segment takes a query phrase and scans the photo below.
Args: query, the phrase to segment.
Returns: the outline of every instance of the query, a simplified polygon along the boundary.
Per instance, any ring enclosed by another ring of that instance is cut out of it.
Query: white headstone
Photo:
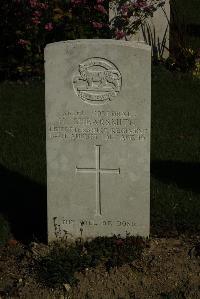
[[[126,234],[148,236],[150,227],[150,105],[151,83],[151,50],[149,46],[140,43],[109,40],[77,40],[48,44],[45,50],[45,81],[47,136],[47,167],[48,211],[48,237],[49,241],[61,239],[91,238],[99,236],[126,235]]]

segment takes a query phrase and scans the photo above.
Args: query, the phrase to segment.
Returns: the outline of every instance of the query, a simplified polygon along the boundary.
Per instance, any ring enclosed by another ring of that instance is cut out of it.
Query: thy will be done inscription
[[[54,232],[57,240],[58,239],[67,239],[73,237],[73,236],[68,228],[71,226],[72,230],[74,225],[76,225],[80,226],[80,231],[81,235],[80,238],[82,235],[83,230],[84,232],[85,227],[95,227],[99,226],[106,227],[113,227],[111,226],[118,227],[123,227],[127,234],[129,233],[129,228],[131,227],[135,227],[136,225],[137,224],[133,221],[115,220],[100,220],[98,221],[81,219],[77,220],[69,219],[65,219],[63,218],[61,222],[57,222],[57,217],[54,217],[53,222],[54,220]]]
[[[149,213],[150,141],[150,63],[151,53],[149,47],[142,44],[105,40],[101,41],[97,40],[87,41],[77,41],[61,42],[48,45],[45,50],[45,80],[46,102],[47,144],[47,186],[48,208],[48,237],[49,241],[57,239],[74,239],[82,237],[84,239],[100,236],[108,236],[117,235],[126,236],[127,234],[149,236]],[[132,58],[132,63],[128,64],[125,57]]]

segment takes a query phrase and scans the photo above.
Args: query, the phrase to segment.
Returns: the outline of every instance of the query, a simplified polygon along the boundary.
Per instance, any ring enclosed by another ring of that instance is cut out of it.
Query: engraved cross
[[[101,168],[100,153],[100,145],[96,145],[95,153],[96,163],[96,167],[94,168],[78,168],[76,165],[76,172],[79,173],[95,173],[96,175],[96,215],[100,215],[102,214],[101,207],[101,174],[120,174],[120,168],[115,169]]]

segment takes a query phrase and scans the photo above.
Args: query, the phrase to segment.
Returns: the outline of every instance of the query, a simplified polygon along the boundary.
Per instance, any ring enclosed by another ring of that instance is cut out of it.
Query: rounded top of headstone
[[[50,47],[57,47],[63,45],[79,45],[90,44],[92,45],[97,44],[101,44],[118,46],[122,46],[136,48],[144,50],[151,51],[151,47],[142,41],[143,42],[137,41],[127,41],[121,40],[103,39],[75,39],[77,40],[72,40],[62,41],[51,43],[46,45],[45,50],[45,51]]]

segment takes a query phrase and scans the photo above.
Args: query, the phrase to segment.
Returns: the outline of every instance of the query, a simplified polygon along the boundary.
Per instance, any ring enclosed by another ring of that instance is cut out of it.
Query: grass
[[[18,83],[13,83],[5,82],[0,84],[0,99],[1,103],[0,124],[0,168],[1,190],[1,195],[0,214],[5,216],[10,224],[11,230],[15,238],[28,241],[39,238],[43,239],[46,234],[46,173],[45,140],[44,84],[40,82],[33,82],[28,85],[22,85]]]
[[[46,183],[45,162],[45,121],[44,98],[44,85],[40,82],[35,82],[29,85],[23,85],[5,82],[1,84],[0,88],[1,110],[0,126],[1,134],[0,164],[12,171],[15,171],[21,175],[27,177],[36,182],[42,183]]]
[[[199,180],[200,168],[200,146],[199,129],[200,125],[199,104],[200,94],[199,81],[193,79],[186,75],[174,74],[163,68],[155,67],[152,74],[152,128],[151,151],[151,233],[155,235],[164,236],[176,233],[199,232],[200,228],[199,220],[200,212],[200,184]],[[0,137],[1,141],[0,152],[1,203],[0,208],[0,214],[5,216],[8,220],[12,232],[16,238],[27,240],[42,240],[46,234],[46,177],[45,132],[44,87],[43,82],[33,82],[28,85],[5,82],[0,84],[1,113],[0,118]]]
[[[151,222],[153,232],[165,233],[175,231],[181,232],[192,231],[198,231],[200,228],[199,215],[200,217],[200,189],[199,185],[200,165],[200,155],[199,151],[200,147],[199,128],[200,116],[198,112],[199,108],[200,90],[199,86],[200,82],[197,80],[193,80],[187,75],[173,74],[161,68],[154,70],[152,84],[152,128],[151,151],[151,157],[152,165],[151,170],[152,174],[151,179]]]

